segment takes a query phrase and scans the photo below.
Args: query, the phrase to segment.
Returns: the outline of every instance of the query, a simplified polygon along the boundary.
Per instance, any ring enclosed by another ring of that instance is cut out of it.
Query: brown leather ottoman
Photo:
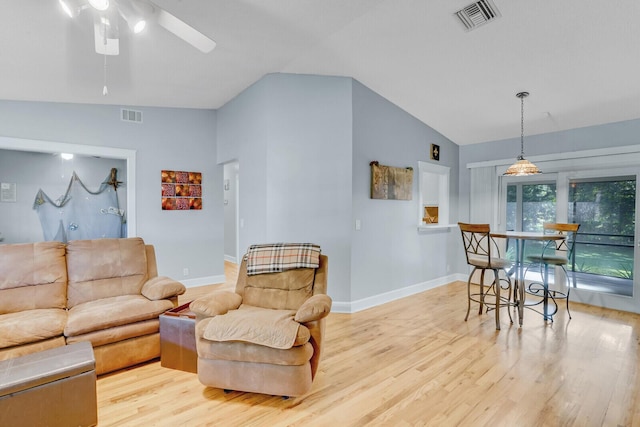
[[[92,347],[89,342],[80,342],[39,352],[12,359],[0,361],[0,426],[93,426],[97,424],[97,407],[95,361]]]
[[[190,302],[168,311],[159,316],[160,328],[161,366],[193,373],[197,373],[197,353],[195,341],[195,314],[190,311],[189,306]]]

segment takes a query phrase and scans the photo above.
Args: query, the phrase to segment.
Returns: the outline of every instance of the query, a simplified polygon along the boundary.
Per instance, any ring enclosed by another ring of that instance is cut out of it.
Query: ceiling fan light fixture
[[[140,20],[139,20],[134,24],[133,29],[134,33],[138,34],[144,30],[146,26],[146,21],[142,19]]]
[[[520,92],[515,95],[521,100],[521,153],[517,158],[515,163],[510,166],[503,175],[510,176],[522,176],[533,175],[542,173],[537,166],[524,158],[524,98],[530,95],[528,92]]]
[[[140,33],[145,29],[146,25],[146,20],[144,16],[140,13],[137,10],[132,3],[126,0],[121,0],[118,4],[118,9],[120,14],[127,23],[130,29],[136,34]]]
[[[84,6],[79,0],[58,0],[63,10],[70,18],[74,18],[78,16],[81,11],[86,7],[86,3]]]
[[[88,0],[90,5],[96,9],[100,11],[103,11],[108,9],[110,4],[110,0]]]

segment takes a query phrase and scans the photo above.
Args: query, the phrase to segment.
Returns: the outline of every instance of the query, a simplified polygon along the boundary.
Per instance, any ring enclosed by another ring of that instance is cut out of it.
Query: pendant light
[[[511,176],[520,176],[533,175],[542,173],[537,166],[524,158],[524,98],[528,96],[529,92],[520,92],[515,95],[521,100],[521,153],[517,158],[515,163],[508,168],[504,175]]]

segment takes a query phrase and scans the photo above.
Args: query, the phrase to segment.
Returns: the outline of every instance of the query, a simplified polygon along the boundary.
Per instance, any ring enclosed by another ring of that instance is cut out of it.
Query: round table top
[[[566,235],[562,234],[547,234],[540,232],[513,231],[512,231],[491,231],[490,234],[492,237],[501,238],[508,238],[528,240],[548,241],[549,240],[562,240],[566,238]]]

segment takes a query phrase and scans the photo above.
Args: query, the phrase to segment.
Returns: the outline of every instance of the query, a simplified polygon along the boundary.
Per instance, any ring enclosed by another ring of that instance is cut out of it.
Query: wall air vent
[[[123,121],[137,123],[142,123],[142,120],[143,116],[142,111],[121,108],[121,120]]]
[[[490,0],[481,0],[467,6],[456,13],[456,15],[465,27],[466,31],[470,31],[501,16],[501,14]]]

